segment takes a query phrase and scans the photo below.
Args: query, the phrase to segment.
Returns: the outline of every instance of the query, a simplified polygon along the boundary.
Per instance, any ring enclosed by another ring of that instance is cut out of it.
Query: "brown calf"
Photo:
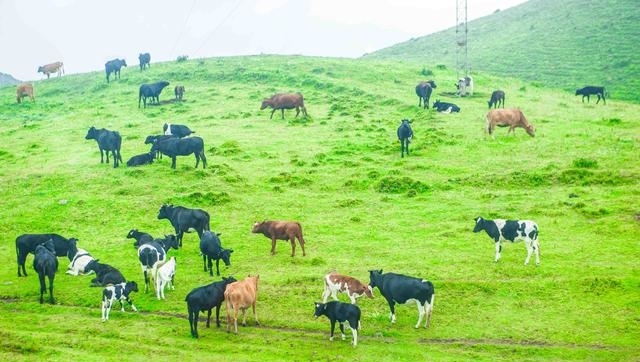
[[[270,117],[271,120],[273,115],[276,110],[280,109],[282,114],[282,119],[284,119],[284,109],[296,109],[296,117],[298,116],[301,110],[305,117],[307,116],[307,112],[304,103],[303,97],[301,93],[279,93],[274,95],[268,99],[263,99],[260,110],[262,110],[269,107],[273,108]]]
[[[50,78],[50,74],[58,72],[57,73],[58,77],[60,77],[62,73],[63,74],[64,74],[64,70],[63,63],[59,61],[41,66],[38,68],[38,72],[43,72],[41,73],[46,74],[48,79]]]
[[[181,85],[177,85],[174,89],[175,97],[176,100],[181,101],[183,97],[183,95],[185,91],[185,87]]]
[[[17,86],[16,93],[17,103],[21,103],[22,99],[27,96],[33,101],[35,100],[34,97],[34,93],[32,84],[28,83],[22,83]]]
[[[250,275],[242,281],[238,281],[228,284],[224,292],[224,298],[226,302],[227,320],[227,332],[229,332],[231,327],[231,321],[233,320],[234,329],[236,334],[238,333],[237,324],[238,310],[242,311],[243,320],[242,325],[246,327],[246,310],[251,306],[256,324],[256,325],[260,325],[256,312],[256,306],[259,276],[259,275],[252,276]]]
[[[290,240],[292,252],[291,257],[295,256],[295,239],[297,238],[303,252],[303,256],[307,256],[304,247],[305,242],[302,233],[302,228],[300,223],[295,221],[274,221],[255,222],[252,228],[252,233],[261,233],[272,240],[271,255],[275,255],[276,240]]]
[[[493,109],[488,112],[486,116],[486,127],[485,131],[494,137],[493,132],[496,126],[501,127],[509,127],[508,133],[513,132],[515,133],[515,128],[519,127],[524,128],[531,137],[535,136],[535,127],[529,123],[520,109],[512,108],[514,109]]]
[[[338,300],[337,296],[337,292],[345,292],[350,299],[352,304],[358,303],[355,299],[366,295],[369,298],[373,298],[371,290],[369,286],[362,283],[358,280],[352,277],[332,272],[324,276],[325,288],[323,294],[323,303],[327,303],[329,295],[335,300]]]

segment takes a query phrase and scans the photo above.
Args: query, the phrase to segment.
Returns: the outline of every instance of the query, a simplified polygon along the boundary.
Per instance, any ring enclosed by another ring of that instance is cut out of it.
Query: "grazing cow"
[[[191,130],[190,129],[190,128],[184,125],[165,123],[163,126],[163,131],[164,135],[170,136],[174,136],[178,138],[183,138],[188,136],[195,132]]]
[[[150,60],[151,58],[149,53],[140,53],[139,56],[139,63],[140,69],[141,71],[145,69],[150,67]]]
[[[260,325],[256,312],[256,306],[258,287],[259,275],[250,275],[241,281],[238,281],[228,284],[224,293],[224,299],[226,300],[227,322],[227,332],[229,332],[231,327],[231,321],[233,320],[234,329],[236,334],[238,333],[237,324],[238,311],[241,310],[243,319],[242,325],[246,327],[246,311],[250,306],[252,309],[256,325]]]
[[[42,72],[40,73],[46,74],[48,79],[50,78],[50,74],[54,73],[58,73],[57,74],[59,78],[63,73],[64,75],[64,67],[62,62],[58,61],[53,63],[47,64],[39,67],[37,72]]]
[[[272,240],[271,249],[271,255],[275,255],[276,240],[289,240],[291,244],[291,248],[292,252],[290,256],[295,257],[295,239],[297,238],[300,246],[303,252],[303,256],[307,256],[304,247],[305,242],[302,233],[302,228],[300,223],[296,221],[283,221],[279,220],[267,221],[266,220],[261,222],[255,222],[252,228],[252,233],[261,233]]]
[[[85,272],[88,273],[91,271],[95,272],[96,277],[91,280],[90,286],[95,287],[119,284],[127,281],[119,270],[112,266],[108,264],[101,263],[97,260],[92,260],[87,264],[85,268]]]
[[[175,230],[179,247],[182,247],[182,241],[184,233],[194,230],[198,233],[199,238],[202,239],[203,232],[210,230],[210,218],[209,213],[201,209],[193,209],[165,204],[163,204],[159,210],[157,218],[160,219],[166,219],[170,221]]]
[[[422,319],[426,313],[425,329],[429,326],[435,296],[434,285],[429,281],[422,279],[394,273],[388,273],[382,274],[382,269],[378,270],[370,270],[370,288],[378,287],[382,296],[386,299],[390,308],[391,322],[395,323],[396,319],[395,314],[395,303],[404,304],[414,302],[418,305],[419,318],[415,328],[419,328]]]
[[[154,143],[157,142],[172,138],[177,138],[173,135],[148,135],[145,140],[145,144],[150,144],[153,146]],[[162,158],[162,154],[159,150],[155,150],[155,157],[156,159],[160,159]],[[152,153],[154,152],[149,151]]]
[[[16,238],[16,250],[18,269],[18,276],[27,276],[25,266],[27,255],[30,253],[34,253],[37,246],[51,239],[53,240],[55,251],[55,256],[60,257],[67,256],[70,240],[78,241],[74,238],[68,239],[57,234],[48,233],[46,234],[22,234]]]
[[[17,86],[16,91],[16,95],[17,103],[21,103],[23,99],[23,98],[28,96],[31,100],[33,102],[35,101],[34,94],[33,85],[29,83],[22,83]]]
[[[476,224],[472,232],[476,233],[485,230],[488,235],[494,240],[496,252],[495,257],[497,263],[501,256],[501,242],[507,240],[512,242],[524,240],[527,251],[527,256],[524,262],[526,266],[529,262],[531,256],[535,251],[536,265],[540,265],[539,254],[538,226],[535,222],[528,220],[508,220],[500,219],[488,220],[478,216],[475,220]]]
[[[147,98],[151,98],[150,104],[154,103],[159,104],[159,96],[162,91],[165,87],[169,85],[169,82],[165,81],[155,82],[157,83],[147,84],[142,84],[139,89],[139,109],[141,100],[142,100],[144,104],[144,108],[146,108],[147,102]]]
[[[190,137],[182,139],[172,137],[174,138],[169,138],[155,141],[152,146],[150,152],[152,153],[159,152],[172,158],[172,163],[171,168],[176,169],[176,160],[177,156],[186,156],[193,153],[196,160],[195,168],[197,168],[201,160],[202,162],[202,169],[206,168],[207,161],[204,151],[204,142],[202,138],[198,137]]]
[[[150,234],[143,232],[141,232],[136,229],[131,229],[129,233],[128,233],[126,237],[131,239],[135,239],[136,240],[133,245],[136,249],[137,248],[142,245],[150,242],[154,240],[154,239]]]
[[[505,95],[504,91],[500,90],[494,90],[491,95],[491,99],[488,101],[488,105],[489,109],[494,108],[500,107],[501,104],[504,109]]]
[[[126,67],[127,65],[125,60],[123,59],[112,59],[114,60],[107,61],[105,64],[105,69],[107,82],[109,82],[110,74],[113,73],[114,75],[114,79],[120,79],[120,71],[123,66]]]
[[[603,104],[606,104],[605,93],[605,88],[601,86],[586,86],[586,87],[579,89],[576,90],[575,95],[582,95],[582,102],[584,102],[584,98],[586,97],[589,103],[590,99],[590,95],[596,95],[598,99],[597,98],[596,105],[601,99],[603,100]]]
[[[460,97],[468,96],[472,96],[473,94],[473,86],[474,88],[473,78],[470,76],[466,76],[464,77],[459,79],[456,85],[458,92],[457,92]]]
[[[413,132],[410,123],[412,122],[407,119],[403,119],[401,124],[397,130],[397,136],[401,145],[401,156],[403,159],[405,151],[408,156],[409,154],[409,145],[411,140],[413,136]]]
[[[508,134],[512,131],[515,135],[515,128],[519,127],[524,128],[527,133],[533,138],[535,135],[535,127],[529,123],[523,113],[520,109],[513,108],[511,109],[493,109],[488,112],[486,116],[486,127],[485,131],[489,133],[494,138],[493,132],[496,126],[501,127],[509,127]]]
[[[53,283],[58,267],[58,261],[56,257],[54,241],[51,239],[42,244],[36,246],[34,254],[35,254],[33,268],[39,274],[40,292],[40,303],[44,303],[43,296],[46,292],[46,288],[45,277],[47,277],[49,281],[49,287],[50,303],[54,305],[55,301],[53,295]]]
[[[80,274],[86,274],[91,273],[86,268],[89,263],[95,259],[89,252],[81,248],[77,248],[77,242],[74,238],[73,240],[69,240],[69,248],[67,254],[70,263],[66,272],[66,274],[72,275],[76,276]]]
[[[352,344],[355,348],[357,345],[358,331],[361,327],[360,319],[361,315],[360,308],[356,305],[335,301],[331,301],[327,303],[315,303],[315,309],[314,316],[317,318],[323,315],[327,316],[330,321],[331,331],[329,340],[333,342],[336,320],[339,324],[342,340],[346,338],[344,331],[344,322],[347,321],[352,332],[353,340]]]
[[[434,101],[433,108],[438,112],[445,113],[460,112],[460,107],[455,104],[447,102],[443,102],[437,99],[435,103]]]
[[[185,87],[181,85],[177,85],[174,89],[175,99],[178,101],[182,101],[185,90]]]
[[[356,304],[357,300],[355,299],[366,295],[369,298],[373,298],[372,292],[368,285],[363,284],[358,280],[350,276],[342,275],[332,272],[324,276],[324,283],[325,285],[323,295],[323,303],[327,303],[329,295],[335,300],[338,301],[337,292],[343,292],[347,294],[352,304]]]
[[[416,95],[419,97],[419,107],[424,104],[424,108],[429,109],[429,100],[432,93],[433,89],[437,88],[437,86],[433,80],[429,80],[425,82],[420,82],[415,88]]]
[[[178,244],[174,235],[169,235],[162,239],[156,239],[152,242],[141,245],[138,249],[138,256],[143,272],[145,284],[145,293],[148,293],[149,279],[148,270],[151,270],[151,279],[155,278],[160,261],[161,262],[165,260],[167,256],[167,251],[171,248],[178,249]]]
[[[208,230],[202,234],[200,245],[200,250],[203,257],[204,272],[209,271],[210,276],[213,276],[212,269],[212,260],[216,260],[216,265],[217,275],[220,276],[219,267],[219,260],[222,259],[226,267],[230,267],[230,256],[234,249],[225,249],[221,246],[221,242],[219,238],[220,233],[214,233]]]
[[[206,327],[210,328],[210,320],[213,308],[216,307],[216,326],[220,327],[219,313],[224,297],[225,290],[228,284],[238,281],[230,275],[227,279],[223,277],[221,281],[216,282],[203,286],[194,289],[188,293],[185,299],[188,309],[188,318],[192,337],[198,338],[197,324],[198,324],[199,313],[202,312],[207,311],[207,318]]]
[[[127,167],[132,167],[141,166],[147,164],[152,164],[155,157],[153,152],[148,152],[142,154],[136,155],[130,158],[126,163]]]
[[[138,292],[138,287],[136,281],[131,281],[129,282],[124,282],[119,284],[108,286],[103,290],[102,305],[102,321],[104,322],[109,319],[109,314],[112,306],[116,301],[120,301],[121,311],[124,312],[124,305],[123,300],[130,304],[133,311],[138,312],[130,297],[132,292]]]
[[[263,99],[260,109],[261,111],[268,107],[273,108],[270,117],[271,120],[273,115],[276,110],[281,110],[282,119],[284,119],[284,109],[296,109],[296,118],[302,110],[303,116],[307,117],[307,113],[306,108],[304,105],[303,95],[300,93],[278,93],[267,99]]]
[[[101,155],[101,163],[104,163],[104,156],[103,152],[106,153],[106,163],[109,164],[109,152],[113,153],[114,164],[114,168],[117,168],[122,161],[121,153],[120,152],[122,139],[118,131],[111,131],[103,128],[97,129],[93,126],[89,129],[85,139],[89,140],[93,139],[97,141]]]
[[[165,299],[164,290],[165,286],[169,285],[168,286],[171,290],[175,290],[174,282],[174,278],[176,270],[176,260],[174,256],[163,262],[159,262],[158,265],[155,278],[156,288],[156,295],[158,300]]]

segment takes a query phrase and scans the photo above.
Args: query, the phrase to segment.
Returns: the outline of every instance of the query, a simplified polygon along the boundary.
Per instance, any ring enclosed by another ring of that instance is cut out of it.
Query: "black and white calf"
[[[131,229],[127,235],[127,238],[134,239],[136,240],[133,245],[136,248],[146,243],[148,243],[154,240],[153,236],[145,232],[141,232],[136,229]]]
[[[221,242],[219,238],[220,233],[214,233],[208,230],[203,233],[201,238],[200,247],[201,253],[203,257],[204,271],[209,271],[210,276],[213,276],[212,269],[212,260],[216,260],[216,274],[220,276],[219,267],[219,261],[222,259],[226,267],[230,267],[230,256],[233,251],[232,249],[225,249],[221,246]]]
[[[460,112],[460,107],[453,103],[445,102],[439,101],[441,100],[436,100],[433,105],[433,109],[434,109],[438,112],[445,113]]]
[[[105,287],[103,291],[102,304],[102,320],[103,322],[109,319],[109,314],[112,306],[115,301],[120,301],[121,311],[124,312],[124,305],[123,301],[125,301],[131,305],[132,310],[137,312],[137,309],[130,298],[130,294],[133,292],[138,292],[138,287],[136,281],[132,281]]]
[[[347,321],[352,332],[353,338],[353,347],[357,346],[358,332],[360,328],[360,322],[361,312],[358,306],[354,304],[350,304],[337,301],[331,301],[327,303],[315,303],[315,311],[314,316],[317,318],[323,315],[327,316],[329,318],[331,327],[330,341],[333,341],[336,321],[337,323],[338,321],[341,332],[342,340],[345,340],[344,326],[344,322]]]
[[[141,264],[145,282],[145,293],[148,293],[149,279],[148,271],[151,270],[151,279],[155,278],[157,274],[157,269],[159,265],[159,262],[166,260],[167,252],[170,248],[178,249],[177,241],[175,235],[169,235],[162,239],[157,239],[149,243],[144,244],[138,248],[138,257]]]
[[[419,328],[422,319],[426,313],[425,329],[429,326],[435,295],[433,284],[429,281],[419,278],[393,273],[388,273],[382,274],[382,270],[370,270],[370,288],[378,287],[382,295],[387,301],[389,305],[391,314],[391,322],[395,323],[396,319],[395,314],[395,303],[406,304],[413,302],[417,304],[419,315],[418,321],[414,328]]]
[[[68,244],[69,246],[67,256],[69,259],[70,263],[66,272],[68,274],[76,276],[82,274],[88,274],[92,271],[86,269],[87,265],[92,261],[95,260],[87,250],[81,248],[77,248],[77,240],[71,239]]]
[[[186,137],[196,132],[190,130],[190,128],[184,125],[176,124],[165,123],[163,126],[163,131],[164,135],[171,135],[180,138]]]
[[[528,220],[511,220],[499,219],[489,220],[478,216],[475,220],[476,224],[472,232],[476,233],[485,230],[490,237],[494,239],[496,252],[495,257],[497,263],[501,256],[501,242],[505,240],[513,242],[523,240],[527,249],[527,256],[524,262],[526,266],[529,262],[531,256],[535,251],[536,265],[540,265],[539,253],[538,230],[538,226],[534,221]]]

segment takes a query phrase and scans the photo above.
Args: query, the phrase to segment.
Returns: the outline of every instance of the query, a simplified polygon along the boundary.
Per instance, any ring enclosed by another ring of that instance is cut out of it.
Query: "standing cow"
[[[126,61],[123,59],[112,59],[114,60],[107,61],[105,64],[105,69],[107,82],[109,83],[110,74],[114,72],[114,79],[120,79],[120,71],[123,66],[127,67]]]
[[[353,340],[352,344],[356,348],[358,337],[358,331],[361,326],[360,320],[361,314],[360,308],[356,305],[334,301],[326,303],[320,303],[316,302],[314,316],[317,318],[323,315],[327,316],[330,321],[331,330],[330,337],[330,341],[333,341],[336,321],[338,322],[341,333],[342,340],[345,340],[344,326],[344,322],[348,322],[350,328],[352,332]]]
[[[533,125],[529,123],[521,110],[516,108],[510,109],[491,109],[486,115],[486,126],[485,131],[494,138],[493,132],[494,132],[496,126],[501,127],[509,127],[508,134],[512,132],[515,134],[515,128],[524,128],[527,133],[533,138],[535,135],[535,129]]]
[[[50,78],[50,74],[55,73],[57,73],[58,78],[59,77],[63,74],[64,74],[64,67],[62,62],[58,61],[53,63],[47,64],[39,67],[37,72],[41,72],[46,75],[48,80]]]
[[[21,103],[24,98],[25,97],[29,97],[33,103],[35,101],[34,94],[33,85],[29,83],[22,83],[17,86],[16,91],[16,95],[17,103]]]
[[[413,136],[413,132],[410,123],[412,122],[407,119],[403,119],[401,124],[397,130],[397,137],[401,144],[401,156],[403,159],[405,152],[409,156],[409,145],[411,140]]]
[[[179,247],[182,247],[182,241],[184,233],[194,230],[197,232],[199,237],[202,238],[204,231],[210,230],[210,218],[209,213],[201,209],[192,209],[180,206],[175,206],[167,204],[163,204],[161,207],[157,216],[158,219],[168,219],[171,223],[175,230]]]
[[[304,247],[305,242],[302,233],[302,228],[300,223],[295,221],[279,221],[281,220],[270,221],[266,221],[253,223],[252,233],[261,233],[265,236],[271,239],[272,243],[271,248],[271,255],[275,255],[276,240],[290,240],[292,252],[290,256],[295,257],[295,239],[297,238],[303,252],[303,256],[307,256]]]
[[[303,116],[307,117],[307,113],[306,108],[304,104],[303,95],[300,93],[278,93],[267,99],[263,99],[260,110],[262,110],[268,107],[273,108],[270,117],[271,120],[273,115],[276,110],[281,110],[281,116],[284,120],[284,109],[296,109],[296,118],[302,110]]]
[[[89,129],[85,139],[89,140],[93,139],[97,141],[101,155],[101,163],[104,163],[104,153],[106,153],[106,163],[109,164],[109,152],[112,153],[114,161],[114,168],[117,168],[122,159],[120,152],[122,139],[120,135],[117,131],[111,131],[103,128],[97,129],[93,126]]]
[[[437,86],[433,80],[429,80],[425,82],[420,82],[415,88],[416,95],[419,97],[419,108],[424,102],[424,108],[429,109],[429,100],[432,93],[433,89],[437,88]]]
[[[590,95],[596,95],[598,99],[597,99],[596,103],[597,105],[602,98],[603,104],[606,104],[605,93],[605,88],[601,86],[587,86],[576,90],[575,95],[582,95],[582,101],[584,104],[584,98],[586,97],[589,104],[590,99]]]
[[[538,229],[538,225],[534,222],[530,220],[508,220],[500,219],[488,220],[478,216],[475,220],[476,224],[472,232],[476,233],[485,230],[490,237],[494,240],[496,253],[495,256],[495,263],[501,258],[501,242],[505,240],[513,242],[520,240],[524,240],[527,251],[527,256],[524,262],[526,266],[529,262],[531,256],[535,251],[536,265],[540,265],[539,254]]]
[[[500,90],[496,90],[492,92],[492,94],[490,100],[488,101],[488,105],[489,109],[494,108],[499,108],[501,104],[504,109],[505,95],[504,91]]]
[[[140,53],[139,56],[139,63],[140,69],[141,71],[145,69],[150,67],[150,54],[148,53]]]

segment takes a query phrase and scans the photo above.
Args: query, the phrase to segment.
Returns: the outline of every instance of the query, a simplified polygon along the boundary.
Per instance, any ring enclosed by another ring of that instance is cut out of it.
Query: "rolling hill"
[[[468,22],[468,58],[472,73],[481,72],[533,81],[542,85],[571,92],[586,85],[604,85],[608,90],[612,99],[640,102],[640,54],[637,50],[637,42],[640,37],[640,6],[636,0],[614,0],[605,2],[574,0],[559,1],[553,0],[531,0],[518,6]],[[455,28],[417,38],[365,55],[364,59],[379,59],[409,61],[425,64],[442,64],[455,70],[457,46]]]

